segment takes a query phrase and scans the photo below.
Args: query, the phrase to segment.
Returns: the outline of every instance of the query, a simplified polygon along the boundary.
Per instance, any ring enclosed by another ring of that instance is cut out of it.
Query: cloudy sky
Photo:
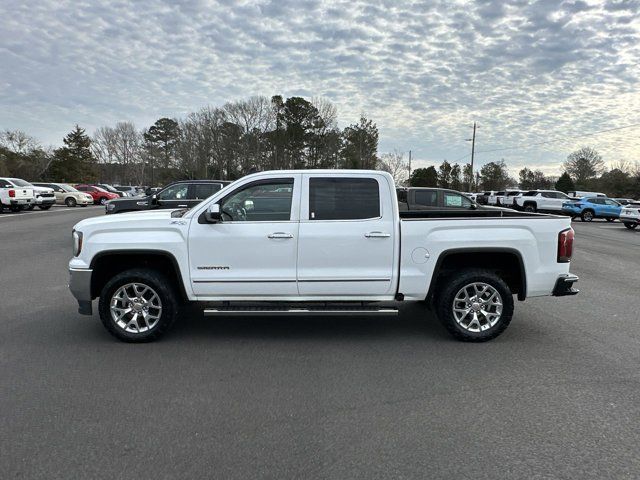
[[[476,161],[480,164],[504,158],[513,170],[528,165],[556,174],[560,163],[572,149],[586,144],[597,148],[608,162],[640,160],[640,127],[625,128],[598,135],[578,136],[640,123],[640,6],[637,0],[458,1],[452,0],[296,0],[206,1],[118,0],[114,1],[4,0],[0,2],[0,129],[23,129],[46,144],[59,144],[63,135],[77,122],[91,133],[96,127],[130,119],[141,129],[162,116],[179,117],[208,104],[215,105],[254,95],[323,96],[337,104],[341,127],[356,121],[362,112],[374,120],[380,129],[380,152],[411,149],[418,165],[468,159],[472,122],[478,121]]]

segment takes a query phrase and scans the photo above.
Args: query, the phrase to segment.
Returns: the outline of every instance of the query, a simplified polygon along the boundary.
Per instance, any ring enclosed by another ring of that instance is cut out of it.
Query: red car
[[[119,198],[119,195],[109,192],[100,187],[92,185],[80,184],[82,185],[76,185],[76,189],[82,192],[85,192],[92,196],[95,204],[99,204],[103,205],[109,200]]]

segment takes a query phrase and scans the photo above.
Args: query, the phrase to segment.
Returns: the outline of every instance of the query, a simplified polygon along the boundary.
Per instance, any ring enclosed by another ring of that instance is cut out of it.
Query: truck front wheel
[[[494,272],[481,269],[466,269],[454,277],[448,277],[445,285],[440,291],[435,301],[439,319],[447,330],[458,340],[472,342],[481,342],[493,339],[501,334],[508,326],[512,318],[514,307],[512,293],[506,283]]]
[[[178,300],[174,291],[169,287],[170,281],[163,275],[151,269],[131,269],[118,274],[106,283],[101,292],[99,302],[99,312],[101,320],[106,329],[115,337],[126,342],[149,342],[161,337],[172,325],[176,317],[178,309]]]

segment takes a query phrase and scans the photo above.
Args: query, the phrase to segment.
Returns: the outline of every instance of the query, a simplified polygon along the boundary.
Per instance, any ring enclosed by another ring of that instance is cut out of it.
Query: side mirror
[[[470,208],[473,210],[479,209],[478,208],[478,204],[475,202],[472,203]]]
[[[204,215],[207,223],[218,223],[222,221],[222,216],[221,212],[220,205],[216,203],[209,205]]]
[[[150,203],[152,205],[156,205],[158,203],[158,199],[156,194],[154,194],[151,196]]]

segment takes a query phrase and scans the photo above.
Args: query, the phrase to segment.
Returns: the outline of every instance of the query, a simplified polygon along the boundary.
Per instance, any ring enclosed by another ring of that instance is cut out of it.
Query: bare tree
[[[404,159],[404,153],[395,150],[391,153],[386,153],[381,155],[378,162],[378,169],[385,171],[391,174],[394,180],[397,185],[403,185],[407,182],[409,175],[408,164]]]
[[[0,133],[0,145],[18,154],[25,154],[41,147],[37,140],[20,130],[6,130]]]
[[[570,154],[564,164],[564,168],[574,180],[577,187],[584,187],[586,182],[590,179],[599,175],[605,170],[605,164],[600,154],[594,149],[590,147],[583,147],[578,150]]]

